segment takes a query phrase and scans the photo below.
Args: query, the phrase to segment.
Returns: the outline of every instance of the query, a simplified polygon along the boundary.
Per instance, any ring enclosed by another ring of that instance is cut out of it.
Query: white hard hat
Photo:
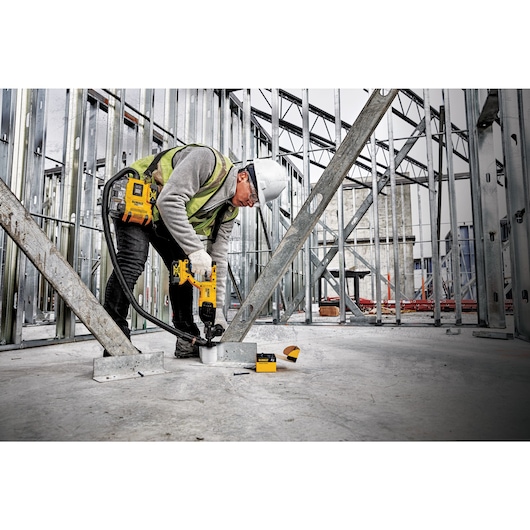
[[[259,206],[262,207],[267,203],[277,198],[285,188],[287,184],[287,176],[286,169],[279,163],[270,159],[261,159],[255,158],[253,162],[256,181],[256,185],[259,201]]]

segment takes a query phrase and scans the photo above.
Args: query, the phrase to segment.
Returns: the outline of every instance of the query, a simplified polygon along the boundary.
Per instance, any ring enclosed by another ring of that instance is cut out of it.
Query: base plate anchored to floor
[[[514,338],[514,335],[511,333],[500,332],[482,331],[473,331],[473,336],[483,338],[489,338],[496,339],[509,340]]]
[[[164,352],[155,352],[133,355],[123,355],[107,357],[95,358],[94,362],[93,379],[99,382],[105,382],[131,378],[136,378],[165,373],[168,373],[163,364]]]
[[[253,363],[256,361],[257,343],[231,342],[221,342],[217,344],[217,357],[218,361],[238,362],[247,363]]]

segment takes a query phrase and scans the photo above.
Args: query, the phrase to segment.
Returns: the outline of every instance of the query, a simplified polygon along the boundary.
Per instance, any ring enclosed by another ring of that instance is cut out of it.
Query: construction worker
[[[226,157],[213,148],[193,143],[140,159],[131,165],[141,176],[150,172],[160,191],[153,209],[153,223],[146,226],[115,219],[118,264],[131,291],[144,269],[150,242],[157,251],[169,270],[173,261],[189,258],[192,273],[196,276],[211,274],[212,261],[216,263],[217,275],[217,307],[215,324],[226,330],[227,324],[223,311],[227,278],[228,242],[240,207],[262,207],[279,196],[286,186],[286,171],[280,164],[268,159],[255,159],[249,164],[236,166]],[[175,328],[197,337],[201,335],[193,317],[193,286],[187,282],[182,285],[169,285],[169,292]],[[130,338],[127,316],[130,304],[113,270],[106,287],[104,307],[126,335]],[[198,357],[198,346],[177,336],[175,357]]]

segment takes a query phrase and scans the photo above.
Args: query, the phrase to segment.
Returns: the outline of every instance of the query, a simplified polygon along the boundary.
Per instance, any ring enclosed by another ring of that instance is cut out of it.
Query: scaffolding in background
[[[320,303],[320,281],[324,281],[324,298],[337,300],[339,323],[347,323],[346,312],[360,318],[359,297],[371,301],[376,323],[404,324],[404,309],[410,301],[429,300],[434,325],[441,325],[441,312],[450,309],[448,324],[460,326],[469,299],[475,297],[477,325],[504,329],[506,308],[513,308],[517,336],[530,341],[529,321],[529,153],[529,92],[525,90],[450,90],[400,90],[329,204],[304,243],[264,304],[260,316],[273,323],[288,322],[295,312],[305,312],[305,324],[312,324],[315,304]],[[105,180],[136,159],[174,146],[194,142],[213,146],[237,163],[270,156],[288,168],[288,186],[279,199],[263,210],[241,209],[229,248],[230,279],[224,311],[238,307],[244,302],[327,167],[371,94],[370,90],[300,90],[297,94],[280,89],[3,89],[1,96],[0,136],[0,176],[98,299],[102,300],[111,265],[102,234],[100,199]],[[25,347],[24,327],[44,323],[54,324],[56,341],[76,340],[76,317],[2,229],[0,236],[1,317],[0,348]],[[152,251],[134,294],[144,309],[165,322],[171,322],[168,290],[168,273],[157,254]],[[352,295],[348,277],[355,270],[365,272],[356,297]],[[131,310],[131,329],[145,330],[147,322]],[[501,237],[501,219],[505,218],[508,237]],[[395,312],[390,317],[381,311],[391,304]]]

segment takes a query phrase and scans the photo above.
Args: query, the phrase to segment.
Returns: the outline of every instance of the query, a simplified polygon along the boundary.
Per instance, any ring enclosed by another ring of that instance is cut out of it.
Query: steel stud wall
[[[443,316],[445,324],[463,325],[463,302],[476,292],[478,325],[502,329],[506,327],[506,309],[512,301],[516,335],[529,341],[529,166],[529,96],[527,90],[433,90],[415,91],[401,90],[302,248],[283,275],[261,314],[267,320],[286,323],[296,311],[304,312],[307,325],[313,321],[319,282],[323,282],[326,295],[339,298],[339,322],[347,323],[347,310],[354,318],[363,314],[354,302],[345,271],[355,266],[371,273],[361,284],[361,296],[374,300],[377,323],[407,324],[415,316],[402,314],[400,302],[430,298],[434,326],[442,325],[441,305],[449,298],[454,301],[454,311]],[[1,96],[0,137],[0,176],[14,191],[28,211],[101,301],[111,267],[101,229],[100,194],[106,179],[137,158],[181,143],[196,142],[213,146],[240,163],[256,156],[273,158],[286,166],[290,181],[280,200],[262,210],[242,210],[230,246],[230,276],[225,311],[242,302],[251,290],[370,95],[370,90],[330,90],[324,105],[324,95],[315,90],[247,89],[3,89]],[[28,326],[43,325],[43,340],[72,340],[84,333],[68,308],[4,232],[0,231],[1,348],[31,346],[24,334]],[[151,253],[135,294],[146,310],[167,322],[172,319],[167,290],[168,274],[156,253]],[[142,330],[150,324],[131,311],[132,329]],[[463,257],[469,244],[477,257],[470,272]],[[395,316],[382,316],[381,309],[390,300],[396,301]],[[501,220],[504,216],[509,230],[508,241],[501,240]],[[467,196],[473,205],[469,212],[461,201]],[[477,238],[463,241],[464,229]],[[337,278],[328,272],[337,268]]]

